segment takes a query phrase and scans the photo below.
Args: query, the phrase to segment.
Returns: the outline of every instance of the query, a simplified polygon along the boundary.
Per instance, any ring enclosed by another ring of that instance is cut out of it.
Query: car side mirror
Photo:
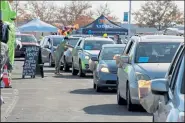
[[[78,50],[82,50],[82,48],[78,46],[76,49]]]
[[[91,60],[94,61],[98,61],[98,57],[91,57]]]
[[[156,80],[152,80],[151,83],[151,92],[156,95],[163,95],[167,93],[169,89],[169,87],[168,80],[166,79],[154,79]]]
[[[120,57],[122,63],[129,63],[129,56],[125,55],[124,55]]]
[[[64,37],[65,40],[70,39],[68,37]]]
[[[49,45],[46,45],[43,47],[49,49]]]

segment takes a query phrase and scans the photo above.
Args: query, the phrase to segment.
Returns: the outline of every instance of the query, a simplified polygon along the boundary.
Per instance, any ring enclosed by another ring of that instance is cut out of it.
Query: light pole
[[[131,32],[131,0],[129,0],[129,18],[128,31],[128,36],[130,37],[128,37],[130,40]]]

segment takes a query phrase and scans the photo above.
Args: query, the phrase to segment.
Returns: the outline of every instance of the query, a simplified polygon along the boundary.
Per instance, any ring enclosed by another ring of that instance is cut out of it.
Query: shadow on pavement
[[[63,73],[60,74],[62,75],[55,75],[52,77],[59,78],[72,79],[92,79],[92,75],[87,75],[84,77],[79,77],[78,75],[76,76],[71,75],[67,75]]]
[[[83,109],[87,114],[98,115],[111,115],[126,116],[152,116],[146,112],[145,111],[138,108],[136,111],[130,112],[126,109],[126,106],[120,106],[116,104],[104,104],[102,105],[95,105],[86,107]]]
[[[89,88],[85,89],[79,89],[71,91],[70,92],[70,93],[75,94],[88,95],[115,95],[115,91],[111,90],[104,90],[101,92],[97,92],[92,88]]]

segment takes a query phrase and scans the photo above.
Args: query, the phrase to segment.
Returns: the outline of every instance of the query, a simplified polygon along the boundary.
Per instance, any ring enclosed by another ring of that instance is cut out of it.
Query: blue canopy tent
[[[20,28],[19,26],[19,31],[22,32],[56,32],[59,30],[57,28],[40,20],[41,19],[35,19],[31,21],[26,24],[21,26]]]
[[[107,33],[109,35],[117,35],[115,34],[123,35],[127,35],[128,33],[128,29],[124,28],[123,28],[120,26],[109,20],[103,15],[101,15],[101,16],[91,23],[84,27],[83,28],[82,33],[84,34],[88,34],[90,33],[94,35],[104,35],[102,34]]]

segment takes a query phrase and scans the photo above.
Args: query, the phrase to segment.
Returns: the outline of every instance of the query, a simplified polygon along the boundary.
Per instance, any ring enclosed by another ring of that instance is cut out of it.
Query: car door
[[[119,76],[119,81],[120,95],[124,98],[126,98],[126,86],[128,78],[128,72],[129,74],[128,69],[129,66],[130,68],[131,63],[124,63],[124,64],[119,70],[119,74],[118,78]],[[124,52],[125,53],[121,56],[123,57],[125,55],[129,56],[129,55],[134,44],[134,42],[132,39],[129,44],[128,45],[128,46]]]
[[[178,51],[171,64],[167,78],[169,83],[170,88],[169,89],[168,95],[162,96],[161,97],[159,101],[158,108],[157,112],[153,114],[156,121],[165,122],[166,122],[167,119],[170,112],[171,111],[176,108],[175,105],[176,102],[174,101],[177,101],[175,96],[175,90],[176,92],[178,88],[177,84],[180,85],[181,85],[183,77],[184,66],[183,53],[184,48],[182,46]]]
[[[80,68],[79,59],[83,60],[81,58],[84,56],[83,53],[84,40],[82,40],[80,44],[80,48],[83,50],[78,50],[77,60],[78,70]]]
[[[82,41],[83,40],[80,40],[75,47],[72,52],[73,60],[74,66],[75,68],[78,67],[78,63],[77,65],[78,61],[77,63],[78,59],[78,52],[77,47],[80,46],[80,45]]]
[[[98,75],[99,77],[99,73],[98,70],[99,72],[98,68],[100,64],[99,63],[101,62],[103,47],[102,50],[100,50],[98,57],[98,61],[95,61],[94,72],[94,74],[97,80]],[[97,83],[96,82],[96,84],[97,84]]]
[[[44,46],[46,45],[46,41],[49,39],[47,37],[45,38],[41,41],[41,50],[42,56],[42,60],[45,64],[46,58],[45,50]]]

